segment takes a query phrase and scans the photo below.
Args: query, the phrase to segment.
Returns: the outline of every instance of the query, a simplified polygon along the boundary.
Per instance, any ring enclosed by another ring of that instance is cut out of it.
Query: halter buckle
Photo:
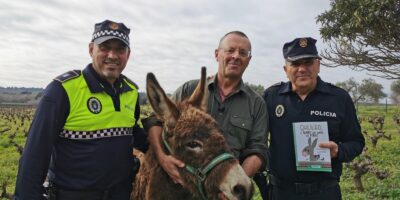
[[[195,175],[199,180],[204,181],[206,177],[206,176],[205,172],[204,174],[202,170],[198,169],[197,169],[195,173]]]

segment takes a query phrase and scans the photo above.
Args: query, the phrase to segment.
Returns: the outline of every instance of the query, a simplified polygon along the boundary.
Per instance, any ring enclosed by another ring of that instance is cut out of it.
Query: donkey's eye
[[[194,140],[190,141],[186,143],[186,147],[190,149],[190,150],[197,151],[201,150],[203,146],[203,143],[201,141],[197,140]]]
[[[187,143],[187,147],[191,148],[202,147],[202,145],[200,143],[196,142],[192,141],[194,142],[191,142]]]

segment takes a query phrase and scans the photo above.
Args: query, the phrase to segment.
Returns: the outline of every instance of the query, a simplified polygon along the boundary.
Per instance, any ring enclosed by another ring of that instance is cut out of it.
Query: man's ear
[[[94,43],[92,42],[90,43],[89,44],[89,53],[92,58],[93,53]]]
[[[215,49],[215,58],[218,63],[218,59],[219,49]]]
[[[128,54],[127,58],[129,59],[131,51],[130,47],[129,49],[128,47]]]

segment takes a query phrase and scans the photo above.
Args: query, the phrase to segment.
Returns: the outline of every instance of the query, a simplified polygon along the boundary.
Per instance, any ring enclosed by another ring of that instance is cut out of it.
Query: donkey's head
[[[314,139],[312,143],[311,142],[311,137],[309,137],[308,141],[308,145],[303,148],[302,153],[302,154],[304,157],[309,156],[310,161],[317,161],[319,159],[320,155],[315,155],[314,152],[315,146],[316,148],[318,138]]]
[[[191,97],[183,101],[176,104],[169,99],[151,72],[147,76],[147,92],[150,103],[157,116],[163,121],[164,125],[163,139],[165,150],[179,159],[185,162],[186,168],[179,171],[185,182],[183,187],[191,192],[195,197],[199,197],[205,199],[230,199],[235,200],[250,199],[252,195],[253,191],[252,183],[241,167],[236,159],[229,153],[229,149],[222,134],[219,129],[216,122],[211,116],[206,113],[207,105],[206,70],[203,66],[201,75],[201,79]]]

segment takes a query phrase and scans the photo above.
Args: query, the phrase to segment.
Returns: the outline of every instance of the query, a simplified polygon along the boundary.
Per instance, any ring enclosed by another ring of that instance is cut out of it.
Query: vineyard
[[[362,155],[356,158],[353,162],[345,164],[340,184],[343,195],[343,199],[347,200],[360,199],[400,199],[400,193],[400,152],[400,108],[397,106],[391,106],[387,109],[382,106],[359,106],[358,115],[366,141],[366,147]],[[30,123],[34,114],[34,107],[20,106],[2,106],[0,109],[0,155],[0,199],[12,199],[12,195],[14,191],[19,158],[22,152],[28,132]],[[148,115],[149,111],[149,106],[143,107],[143,115]],[[257,192],[253,199],[257,200],[261,198]]]

